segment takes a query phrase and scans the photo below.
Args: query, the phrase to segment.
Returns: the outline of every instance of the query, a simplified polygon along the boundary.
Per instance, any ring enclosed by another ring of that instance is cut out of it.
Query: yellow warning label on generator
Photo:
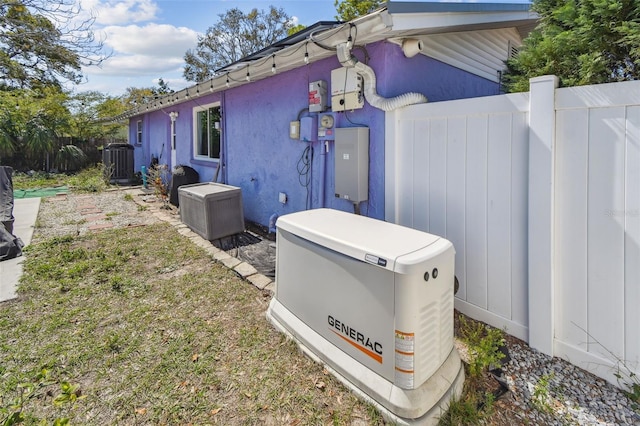
[[[408,333],[397,330],[395,332],[395,368],[394,383],[395,385],[405,389],[412,389],[414,385],[414,365],[415,337],[414,333]]]

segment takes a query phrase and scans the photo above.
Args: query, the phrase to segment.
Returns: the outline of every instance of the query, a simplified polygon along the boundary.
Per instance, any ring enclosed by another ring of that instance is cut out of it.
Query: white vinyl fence
[[[507,95],[416,105],[386,114],[386,220],[443,236],[453,242],[456,249],[456,274],[460,282],[455,308],[470,316],[503,329],[547,354],[560,356],[614,383],[619,361],[624,360],[630,372],[639,373],[640,354],[640,82],[632,82],[558,89],[555,76],[533,78],[530,93]]]

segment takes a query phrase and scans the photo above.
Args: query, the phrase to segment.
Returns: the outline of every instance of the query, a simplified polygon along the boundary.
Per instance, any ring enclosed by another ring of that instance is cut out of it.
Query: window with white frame
[[[143,128],[143,124],[142,120],[138,120],[137,123],[136,143],[137,145],[141,145],[142,144]]]
[[[194,131],[194,154],[195,158],[208,160],[219,159],[220,155],[221,130],[220,125],[221,115],[220,104],[216,103],[197,107],[193,109]]]

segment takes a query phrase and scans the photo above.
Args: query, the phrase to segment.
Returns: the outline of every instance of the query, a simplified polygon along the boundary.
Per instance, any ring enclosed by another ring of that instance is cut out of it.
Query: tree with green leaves
[[[70,128],[68,134],[72,143],[78,143],[81,145],[85,143],[97,140],[112,139],[117,137],[123,132],[123,125],[104,121],[126,111],[127,106],[121,97],[115,97],[107,95],[97,91],[88,91],[75,94],[68,99],[67,104],[71,112]]]
[[[199,36],[196,49],[187,51],[184,57],[186,64],[183,73],[184,77],[190,81],[201,82],[214,75],[215,70],[236,61],[276,42],[286,37],[289,29],[293,26],[291,18],[287,15],[283,9],[270,6],[269,11],[261,11],[254,9],[246,14],[236,7],[223,14],[219,14],[219,22],[208,29],[204,36]]]
[[[126,138],[128,127],[126,124],[109,121],[112,117],[115,117],[123,113],[127,110],[127,103],[120,97],[107,96],[99,103],[95,107],[97,120],[101,125],[101,137],[109,139],[117,139],[120,137]]]
[[[126,125],[111,122],[107,120],[124,112],[128,107],[123,97],[113,97],[94,91],[71,94],[62,91],[55,87],[48,87],[37,90],[27,90],[17,89],[0,92],[0,163],[7,163],[19,170],[35,169],[48,170],[55,167],[63,171],[77,170],[89,160],[95,163],[100,161],[99,147],[109,141],[126,139]]]
[[[155,93],[158,95],[164,95],[174,93],[174,90],[169,87],[168,83],[163,80],[163,78],[159,78],[158,83],[158,88],[155,89]]]
[[[122,123],[114,123],[109,119],[126,111],[127,107],[122,97],[111,96],[95,91],[86,91],[69,96],[66,104],[70,111],[71,115],[69,127],[64,135],[60,140],[61,147],[56,156],[58,169],[62,171],[77,170],[79,166],[89,163],[94,164],[101,161],[101,147],[111,142],[126,140],[127,136],[127,126]]]
[[[335,17],[336,20],[345,21],[350,21],[356,18],[370,13],[386,4],[386,0],[334,0],[334,5],[336,8],[337,15]]]
[[[164,95],[166,95],[176,92],[161,78],[159,78],[157,87],[130,87],[126,88],[125,93],[121,98],[125,110],[136,108],[136,107],[152,101]]]
[[[298,25],[293,26],[288,29],[287,34],[289,36],[301,31],[308,27],[302,24],[298,24]]]
[[[540,22],[537,28],[528,36],[516,57],[508,61],[504,81],[505,90],[509,92],[529,91],[529,79],[536,76],[552,74],[559,76],[560,83],[563,87],[640,79],[640,3],[635,0],[534,0],[532,9],[540,15]]]
[[[0,155],[5,156],[19,154],[19,163],[16,168],[29,168],[48,169],[53,161],[51,155],[56,151],[59,139],[69,128],[71,116],[66,104],[67,96],[56,88],[50,87],[38,91],[24,90],[0,91]]]
[[[78,83],[82,78],[81,67],[87,65],[97,65],[106,58],[101,52],[103,44],[96,41],[91,30],[93,18],[79,19],[78,15],[81,11],[76,0],[2,0],[0,6],[0,90],[11,88],[35,88],[53,85],[60,87],[62,83],[67,81]]]
[[[126,110],[133,109],[146,103],[153,101],[157,96],[153,88],[149,87],[141,88],[131,87],[126,88],[126,89],[122,99],[126,107]]]

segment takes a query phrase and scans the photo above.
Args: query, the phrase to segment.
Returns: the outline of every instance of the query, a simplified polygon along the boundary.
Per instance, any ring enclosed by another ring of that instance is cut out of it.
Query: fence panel
[[[410,106],[387,115],[386,184],[386,220],[442,236],[452,241],[456,249],[456,274],[461,284],[456,301],[457,309],[497,327],[506,327],[511,334],[527,340],[527,306],[526,263],[527,243],[526,232],[527,216],[526,199],[528,178],[527,155],[528,145],[527,118],[528,94],[516,94]]]
[[[640,127],[640,108],[632,93],[640,93],[640,81],[556,90],[555,216],[555,336],[554,353],[613,382],[619,361],[623,361],[637,375],[640,358],[640,315],[637,310],[640,305]]]
[[[555,123],[548,121],[551,130],[536,146],[536,158],[552,170],[553,179],[530,164],[535,163],[529,144],[530,131],[535,131],[534,117],[549,117],[538,109],[529,113],[529,94],[506,95],[411,106],[386,114],[385,204],[386,220],[440,235],[452,241],[456,249],[456,275],[461,283],[455,307],[466,314],[500,328],[524,340],[544,344],[544,349],[616,384],[616,367],[624,362],[623,373],[640,375],[640,160],[640,81],[550,90],[548,99],[555,99]],[[541,215],[551,211],[552,223],[536,220],[536,205],[529,205],[534,188],[541,196],[535,199],[554,201],[538,208]],[[549,273],[531,274],[537,259],[552,259]],[[532,258],[532,220],[550,239],[537,239]],[[545,277],[545,282],[529,282],[529,277]]]

